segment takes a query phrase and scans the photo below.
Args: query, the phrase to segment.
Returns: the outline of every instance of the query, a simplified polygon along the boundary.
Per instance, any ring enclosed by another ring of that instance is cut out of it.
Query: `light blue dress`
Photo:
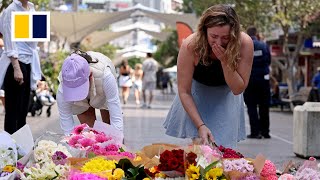
[[[217,145],[222,145],[226,147],[235,148],[238,142],[245,139],[245,126],[244,105],[243,94],[238,95],[234,95],[227,85],[217,86],[210,86],[204,85],[193,79],[192,84],[191,93],[201,118],[209,129],[210,129],[215,139]],[[166,130],[166,134],[174,137],[183,138],[194,138],[198,137],[198,133],[197,129],[182,105],[179,97],[177,94],[165,120],[164,125]]]

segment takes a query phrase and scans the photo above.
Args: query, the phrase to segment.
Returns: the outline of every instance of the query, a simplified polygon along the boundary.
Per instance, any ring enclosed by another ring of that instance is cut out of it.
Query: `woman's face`
[[[224,48],[226,48],[228,43],[230,40],[230,25],[225,25],[223,26],[215,26],[207,29],[207,36],[208,42],[211,47],[214,45],[212,44],[217,44],[223,47]]]

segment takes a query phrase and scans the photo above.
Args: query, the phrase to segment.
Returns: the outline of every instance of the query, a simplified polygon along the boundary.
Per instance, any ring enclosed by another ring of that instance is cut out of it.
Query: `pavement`
[[[143,109],[135,103],[133,92],[131,92],[128,103],[122,106],[124,114],[124,128],[125,144],[130,150],[135,151],[139,150],[146,145],[149,145],[153,143],[168,143],[180,145],[187,145],[191,143],[191,139],[181,139],[172,137],[165,135],[165,131],[162,126],[175,94],[167,94],[163,95],[160,91],[156,91],[155,99],[151,109]],[[268,159],[269,159],[275,163],[278,169],[282,170],[284,165],[293,159],[296,162],[302,162],[304,159],[296,157],[293,151],[293,113],[289,111],[280,111],[280,109],[274,108],[270,111],[271,139],[247,139],[239,143],[237,149],[239,151],[247,157],[254,157],[259,154],[263,154]],[[45,132],[49,131],[62,134],[59,123],[59,117],[56,104],[52,108],[52,113],[50,117],[46,117],[45,111],[39,116],[31,117],[30,112],[27,118],[27,122],[30,126],[35,140]],[[4,121],[3,106],[0,104],[0,129],[3,129]],[[249,127],[248,118],[246,115],[246,123],[247,135],[249,132]],[[75,116],[76,123],[80,123],[79,122]],[[43,110],[47,110],[45,106]],[[97,119],[101,119],[99,115]]]

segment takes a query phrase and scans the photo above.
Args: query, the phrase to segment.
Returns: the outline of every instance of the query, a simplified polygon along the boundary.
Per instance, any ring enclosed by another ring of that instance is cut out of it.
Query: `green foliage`
[[[203,0],[199,1],[191,0],[184,0],[182,11],[187,13],[192,12],[194,11],[198,17],[201,16],[204,11],[209,7],[213,5],[220,4],[228,4],[234,7],[240,19],[240,22],[244,29],[251,25],[255,25],[255,26],[262,31],[268,31],[270,23],[271,23],[271,13],[272,4],[271,0]],[[189,9],[193,9],[193,11],[191,10]]]
[[[34,0],[30,2],[34,3],[36,11],[37,10],[47,10],[51,9],[49,7],[50,0]]]
[[[121,168],[125,173],[125,177],[121,179],[126,180],[141,180],[149,176],[144,172],[144,166],[141,165],[135,166],[129,161],[131,160],[126,159],[122,159],[116,164],[116,168]]]
[[[128,63],[131,68],[134,68],[137,63],[142,63],[142,59],[141,58],[133,57],[128,59]]]
[[[41,61],[41,63],[42,71],[46,78],[48,82],[49,83],[53,85],[53,91],[56,92],[58,87],[59,82],[58,81],[58,76],[61,69],[62,64],[64,60],[69,54],[69,53],[61,51],[58,51],[58,52],[48,55],[50,56],[46,59]]]
[[[105,55],[111,59],[112,60],[114,58],[117,48],[114,46],[110,44],[106,44],[97,48],[86,47],[82,45],[80,45],[80,49],[82,49],[84,51],[94,51],[99,52]]]
[[[156,52],[154,54],[154,58],[161,64],[165,67],[170,67],[177,64],[177,59],[179,50],[178,45],[177,39],[178,39],[177,33],[176,31],[172,31],[172,33],[167,39],[167,40],[158,44],[158,48]]]

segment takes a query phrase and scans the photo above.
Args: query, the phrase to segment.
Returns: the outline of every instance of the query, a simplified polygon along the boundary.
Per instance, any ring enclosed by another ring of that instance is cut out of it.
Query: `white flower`
[[[209,164],[204,156],[199,156],[198,158],[197,156],[196,163],[197,161],[197,166],[200,166],[204,168],[208,166]]]

